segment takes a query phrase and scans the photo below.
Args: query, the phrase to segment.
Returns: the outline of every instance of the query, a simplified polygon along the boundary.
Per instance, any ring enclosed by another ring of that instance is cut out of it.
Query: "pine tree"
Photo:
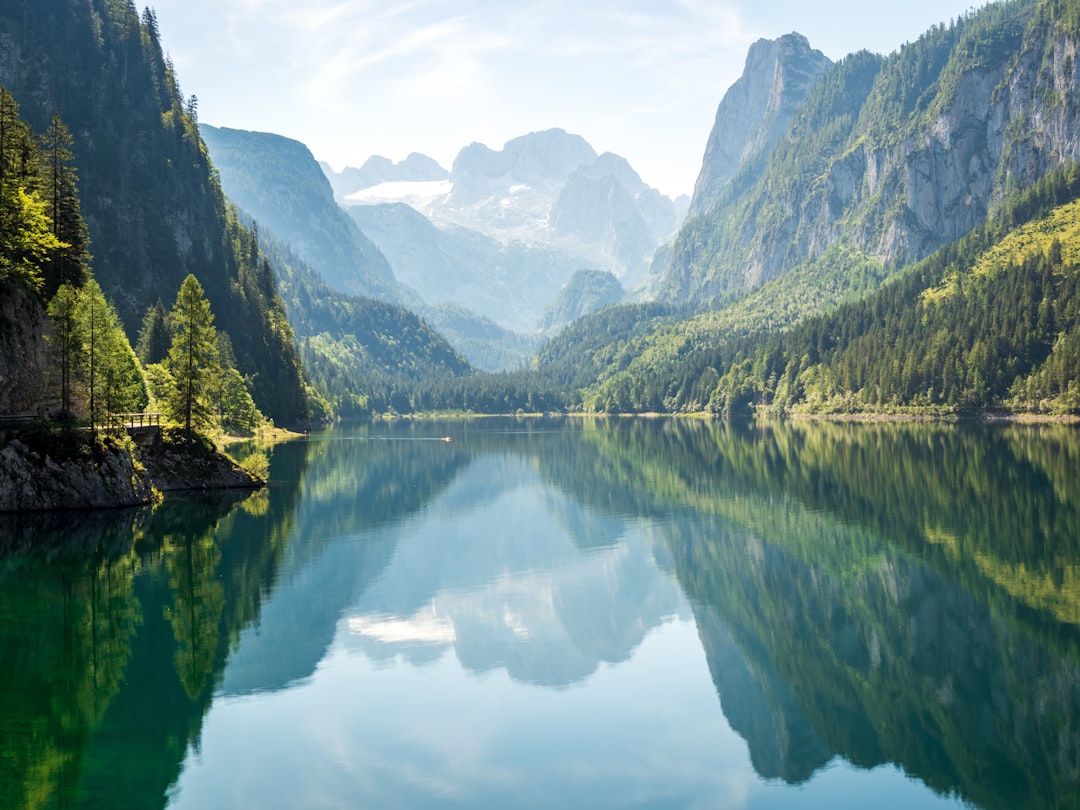
[[[161,362],[166,358],[170,345],[170,338],[167,313],[160,299],[152,305],[145,312],[139,333],[136,348],[136,354],[144,366]]]
[[[35,153],[34,141],[29,127],[20,118],[17,105],[7,89],[0,85],[0,281],[10,280],[38,292],[42,285],[42,267],[51,253],[62,246],[53,233],[47,207],[34,190],[35,178],[32,171]]]
[[[64,282],[79,286],[87,279],[89,268],[89,234],[81,213],[77,189],[77,176],[72,164],[72,137],[59,115],[54,113],[47,130],[40,138],[39,170],[41,194],[48,204],[48,213],[52,220],[53,234],[60,244],[52,250],[46,268],[45,287],[47,296]]]
[[[145,385],[134,354],[124,333],[114,306],[106,299],[98,283],[91,277],[79,292],[78,299],[79,314],[83,321],[82,332],[85,342],[84,351],[90,425],[99,424],[107,414],[140,410],[146,403]]]
[[[169,317],[172,342],[164,364],[174,381],[171,393],[165,404],[169,417],[182,424],[188,434],[213,425],[214,411],[211,395],[219,370],[216,335],[209,303],[205,298],[203,289],[194,275],[189,274],[182,284]]]
[[[48,305],[48,314],[52,322],[55,334],[54,343],[59,370],[61,393],[61,413],[67,418],[73,417],[73,397],[74,385],[80,375],[83,356],[82,348],[84,340],[83,328],[84,324],[79,312],[79,295],[77,290],[69,284],[63,284],[57,291]]]

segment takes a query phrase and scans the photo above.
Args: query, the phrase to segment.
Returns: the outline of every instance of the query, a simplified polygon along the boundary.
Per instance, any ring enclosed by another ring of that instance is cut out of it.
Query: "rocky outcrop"
[[[151,503],[158,497],[157,492],[193,490],[253,488],[263,484],[204,439],[185,440],[179,432],[146,429],[132,440],[127,435],[93,434],[87,431],[22,431],[0,442],[0,512],[44,511],[125,507]]]
[[[47,432],[33,432],[10,440],[0,447],[0,511],[40,511],[70,509],[91,509],[140,505],[152,502],[154,495],[150,475],[137,463],[129,442],[109,436],[94,437],[72,433],[54,435]]]
[[[230,458],[217,450],[211,441],[202,437],[187,438],[179,429],[149,429],[135,434],[135,452],[140,462],[146,469],[156,489],[163,492],[178,491],[253,488],[264,483],[251,475]]]
[[[50,328],[47,316],[38,297],[18,287],[0,282],[0,414],[9,415],[40,414],[48,405],[48,345],[46,334]]]

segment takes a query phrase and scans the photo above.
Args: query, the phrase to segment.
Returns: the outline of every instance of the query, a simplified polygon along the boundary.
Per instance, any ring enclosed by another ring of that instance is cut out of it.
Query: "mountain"
[[[569,281],[547,308],[539,324],[540,330],[548,334],[555,334],[574,321],[603,307],[618,303],[624,299],[625,292],[618,280],[611,274],[601,271],[581,270],[574,274]]]
[[[454,228],[442,232],[416,210],[401,204],[340,208],[319,165],[305,145],[282,136],[203,126],[206,141],[230,198],[258,223],[261,230],[290,249],[283,259],[292,267],[302,262],[326,288],[313,297],[321,301],[336,290],[342,299],[375,299],[398,304],[405,301],[450,338],[456,350],[479,368],[493,371],[522,365],[538,341],[515,333],[532,331],[546,301],[556,294],[561,279],[573,270],[557,266],[560,255],[522,245],[505,245],[475,232]],[[289,314],[302,337],[311,337],[300,324],[310,323],[306,295],[291,299]],[[350,363],[350,375],[365,385],[358,369],[365,364]],[[443,352],[444,337],[435,335],[435,354]],[[387,368],[398,368],[404,360],[395,357]],[[310,360],[311,343],[301,341]]]
[[[1080,14],[1075,3],[1023,1],[990,5],[931,31],[887,57],[858,52],[824,70],[757,175],[756,163],[743,163],[708,209],[690,217],[670,248],[670,264],[657,288],[665,311],[610,308],[583,319],[542,349],[538,368],[543,379],[580,386],[567,396],[571,407],[620,411],[744,411],[749,405],[817,411],[1075,411],[1075,372],[1067,371],[1075,355],[1072,235],[1052,224],[1069,215],[1052,209],[1076,199],[1072,178],[1080,150],[1075,52],[1080,50]],[[1025,251],[994,249],[1012,240],[1028,246]]]
[[[298,347],[308,375],[322,400],[312,404],[323,413],[313,413],[313,418],[364,417],[391,412],[408,413],[414,409],[407,394],[421,381],[430,384],[446,379],[471,375],[469,363],[418,315],[398,305],[364,297],[347,295],[326,285],[322,278],[296,253],[263,228],[262,249],[271,263],[279,269],[280,292],[289,318],[295,328]]]
[[[550,280],[558,290],[576,269],[590,268],[610,271],[627,287],[638,287],[648,276],[654,250],[673,236],[685,211],[684,201],[675,202],[646,185],[623,158],[607,153],[600,155],[582,138],[557,128],[511,139],[498,151],[476,142],[462,149],[455,160],[448,181],[388,184],[351,194],[345,205],[404,202],[417,209],[442,230],[454,226],[478,232],[505,245],[527,245],[531,252],[541,249],[560,257],[553,260],[570,271]],[[547,302],[527,289],[516,293],[516,302],[528,300],[539,313]],[[397,248],[385,240],[381,246],[388,255],[400,255],[407,245]],[[535,322],[511,328],[533,330]]]
[[[480,143],[474,143],[461,150],[453,163],[450,179],[454,187],[451,196],[451,205],[460,208],[485,202],[516,186],[524,186],[536,194],[557,190],[577,167],[594,161],[597,156],[595,150],[581,137],[556,128],[523,136],[508,141],[500,151],[495,151]]]
[[[307,409],[300,365],[272,272],[247,251],[250,239],[227,206],[195,124],[196,104],[182,98],[175,73],[162,51],[156,19],[150,10],[139,17],[132,4],[97,0],[37,0],[33,3],[0,3],[0,81],[19,103],[22,115],[37,132],[43,132],[53,112],[60,114],[72,135],[74,163],[78,171],[82,213],[90,233],[93,274],[118,311],[132,339],[147,308],[159,300],[171,302],[188,273],[197,276],[213,309],[216,327],[230,336],[239,372],[251,379],[258,408],[281,424],[303,421]]]
[[[440,228],[407,204],[355,205],[347,209],[350,216],[388,258],[399,281],[413,290],[429,306],[450,305],[469,309],[509,330],[520,333],[532,333],[545,308],[566,281],[581,265],[580,261],[561,252],[525,242],[504,242],[472,229],[451,225]]]
[[[491,372],[509,371],[519,369],[527,364],[542,341],[542,337],[537,334],[523,334],[504,328],[494,321],[464,307],[446,303],[420,306],[417,312],[429,323],[477,370]]]
[[[705,159],[695,212],[678,236],[660,292],[666,300],[704,302],[719,296],[738,296],[770,280],[799,271],[841,246],[848,255],[847,267],[865,261],[877,264],[886,274],[957,239],[982,223],[995,204],[1063,163],[1080,157],[1080,109],[1072,101],[1080,90],[1074,57],[1078,42],[1072,3],[1027,0],[991,4],[931,30],[886,58],[859,52],[828,68],[812,88],[758,175],[756,152],[742,157],[733,182],[718,190],[712,178],[730,176],[731,168],[718,151]],[[835,276],[839,278],[846,268],[833,260]]]
[[[202,124],[200,130],[221,177],[222,185],[236,204],[289,245],[332,287],[350,294],[400,302],[401,296],[394,274],[385,258],[335,202],[331,185],[306,146],[296,141],[273,134],[217,128]]]
[[[332,185],[336,198],[343,199],[362,190],[374,187],[384,183],[441,181],[449,179],[449,172],[428,156],[412,152],[405,160],[395,163],[383,156],[372,156],[358,169],[354,167],[347,167],[340,172],[335,172],[326,162],[320,162],[320,166]]]
[[[756,178],[774,148],[787,131],[795,114],[805,101],[812,87],[832,62],[818,51],[813,50],[805,37],[793,32],[776,40],[760,40],[752,45],[747,56],[743,74],[726,93],[718,108],[713,129],[707,143],[701,171],[696,182],[690,209],[692,215],[701,214],[717,202],[726,187],[741,170],[743,184]]]

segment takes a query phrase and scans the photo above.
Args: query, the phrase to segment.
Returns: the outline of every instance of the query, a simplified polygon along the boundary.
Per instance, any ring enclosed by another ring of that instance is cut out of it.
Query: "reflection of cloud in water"
[[[436,660],[452,646],[463,667],[477,673],[504,668],[515,680],[550,686],[564,687],[592,675],[602,663],[625,662],[649,632],[685,608],[676,582],[657,565],[654,539],[647,524],[598,514],[548,487],[536,487],[536,472],[513,457],[493,456],[477,460],[420,519],[409,525],[386,569],[346,615],[342,643],[378,662],[400,657],[416,665]]]
[[[347,625],[350,633],[375,640],[384,644],[421,643],[452,644],[456,639],[453,623],[448,619],[437,615],[432,604],[429,610],[423,611],[408,619],[389,617],[383,618],[359,616],[348,618]]]
[[[434,595],[415,612],[396,614],[378,610],[376,606],[413,601],[400,598],[400,588],[407,589],[417,559],[426,559],[437,568],[438,551],[430,548],[404,549],[358,607],[361,611],[346,618],[343,644],[378,662],[398,657],[417,665],[435,660],[452,647],[463,666],[477,673],[503,668],[516,680],[563,687],[592,674],[600,664],[625,661],[650,630],[677,614],[681,605],[677,586],[655,564],[650,540],[635,531],[619,545],[592,552],[579,552],[563,533],[549,534],[551,547],[533,545],[530,555],[535,568],[482,577],[465,587],[432,581]],[[384,590],[396,591],[396,597],[385,597]]]

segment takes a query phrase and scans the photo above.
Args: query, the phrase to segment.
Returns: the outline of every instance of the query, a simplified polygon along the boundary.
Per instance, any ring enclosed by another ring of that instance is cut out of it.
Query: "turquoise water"
[[[309,437],[273,449],[270,488],[254,495],[175,498],[151,510],[0,518],[0,806],[104,808],[574,807],[773,808],[1069,807],[1080,802],[1080,432],[1067,426],[777,424],[741,427],[701,421],[524,419],[384,424]]]

